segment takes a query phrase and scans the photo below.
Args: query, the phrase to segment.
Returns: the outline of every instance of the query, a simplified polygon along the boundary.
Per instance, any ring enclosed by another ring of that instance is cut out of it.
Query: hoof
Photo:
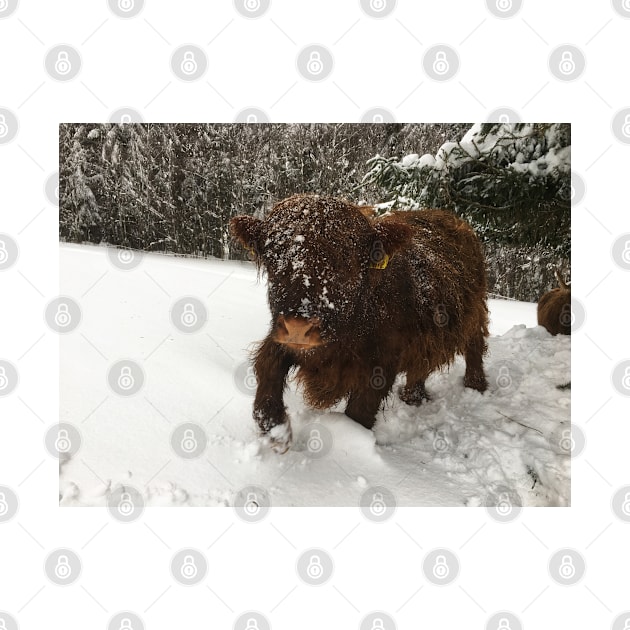
[[[279,454],[284,454],[289,450],[292,444],[292,431],[289,422],[288,422],[274,426],[264,437],[268,440],[270,448],[275,452]]]
[[[424,401],[428,401],[432,400],[424,387],[417,386],[412,388],[402,387],[399,390],[399,396],[402,401],[411,406],[420,406]]]
[[[464,386],[468,388],[474,389],[482,393],[487,390],[488,384],[485,376],[483,375],[479,377],[471,377],[465,376],[464,381]]]

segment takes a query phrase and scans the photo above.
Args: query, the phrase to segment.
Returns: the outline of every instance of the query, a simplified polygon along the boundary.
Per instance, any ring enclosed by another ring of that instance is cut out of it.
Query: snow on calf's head
[[[299,349],[318,346],[335,339],[354,327],[361,313],[362,299],[366,294],[366,283],[371,266],[385,265],[395,250],[412,237],[410,231],[403,226],[374,226],[362,209],[342,199],[312,195],[296,195],[278,203],[264,220],[243,216],[234,218],[231,223],[232,233],[248,250],[255,253],[257,263],[268,275],[268,299],[276,327],[276,340]]]

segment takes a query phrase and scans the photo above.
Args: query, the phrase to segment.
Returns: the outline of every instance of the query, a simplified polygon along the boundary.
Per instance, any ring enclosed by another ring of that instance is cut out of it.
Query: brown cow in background
[[[537,315],[538,325],[545,327],[552,335],[562,334],[571,335],[572,316],[571,307],[571,293],[570,286],[565,283],[558,270],[555,270],[555,276],[560,286],[546,293],[540,298],[537,308]]]
[[[373,220],[365,209],[338,198],[298,194],[276,204],[264,221],[245,215],[231,219],[232,234],[255,255],[259,267],[268,273],[268,300],[272,316],[270,332],[256,349],[254,367],[258,383],[253,414],[262,434],[268,435],[274,448],[284,453],[291,444],[291,428],[282,397],[288,373],[294,366],[308,405],[321,410],[347,399],[346,415],[370,429],[382,401],[389,395],[398,373],[406,373],[406,386],[399,392],[403,401],[414,406],[429,398],[424,383],[431,373],[451,364],[458,353],[466,359],[464,385],[482,392],[488,387],[482,364],[488,333],[485,262],[480,244],[470,226],[450,212],[435,210],[397,212]]]

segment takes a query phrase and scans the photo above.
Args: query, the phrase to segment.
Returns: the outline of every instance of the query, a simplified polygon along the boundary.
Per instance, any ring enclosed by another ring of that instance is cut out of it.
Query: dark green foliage
[[[545,291],[554,286],[553,271],[557,265],[567,271],[570,258],[570,124],[509,124],[481,124],[474,135],[469,134],[460,142],[451,142],[441,147],[434,158],[427,156],[418,159],[375,156],[370,162],[370,169],[365,179],[366,184],[379,186],[383,200],[390,201],[382,208],[438,207],[451,209],[471,223],[485,244],[488,258],[491,290],[504,296],[535,301]]]

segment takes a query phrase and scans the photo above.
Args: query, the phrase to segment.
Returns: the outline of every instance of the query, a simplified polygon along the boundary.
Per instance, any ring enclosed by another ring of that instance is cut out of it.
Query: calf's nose
[[[295,317],[282,315],[277,318],[274,340],[279,343],[294,347],[303,349],[318,346],[323,344],[320,332],[319,320],[316,318],[307,319],[302,317]]]

